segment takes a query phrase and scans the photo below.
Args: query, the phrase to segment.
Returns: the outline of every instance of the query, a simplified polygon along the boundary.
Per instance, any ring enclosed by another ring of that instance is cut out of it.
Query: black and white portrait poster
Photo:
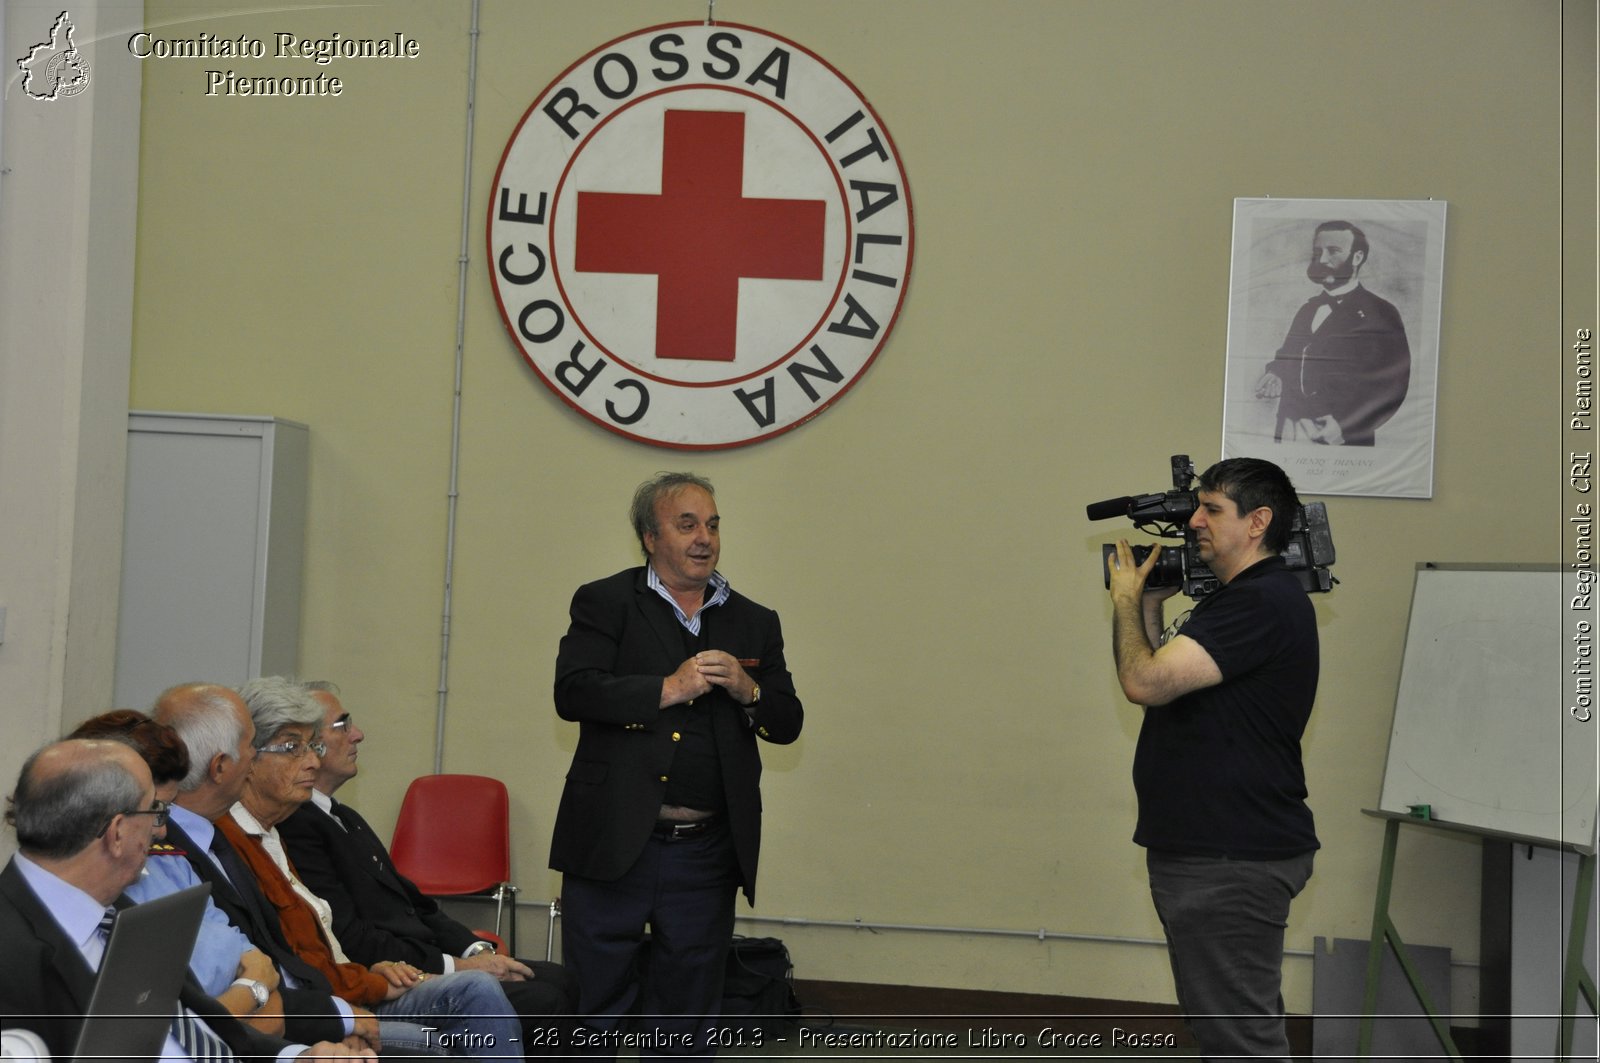
[[[1301,493],[1431,498],[1439,332],[1446,206],[1442,201],[1270,199],[1235,199],[1223,428],[1223,457],[1255,456],[1283,466]]]

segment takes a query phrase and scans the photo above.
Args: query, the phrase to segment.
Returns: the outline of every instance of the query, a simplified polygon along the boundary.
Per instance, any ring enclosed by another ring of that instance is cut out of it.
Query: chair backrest
[[[509,827],[509,803],[506,788],[499,780],[478,775],[436,774],[416,778],[409,786],[397,820],[390,850],[395,866],[425,894],[441,896],[480,893],[510,880]]]

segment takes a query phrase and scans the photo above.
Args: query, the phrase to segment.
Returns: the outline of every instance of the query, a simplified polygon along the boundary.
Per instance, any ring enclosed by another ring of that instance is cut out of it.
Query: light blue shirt
[[[97,971],[104,952],[105,942],[101,940],[98,930],[108,906],[30,860],[20,853],[14,855],[15,864],[32,891],[64,932],[77,946],[90,969]]]
[[[701,628],[701,617],[705,610],[724,603],[729,598],[730,588],[728,580],[715,570],[710,578],[709,583],[712,593],[692,616],[687,616],[658,577],[651,564],[647,568],[647,586],[653,590],[671,606],[678,620],[690,633],[698,636]]]
[[[214,997],[225,991],[237,975],[239,961],[245,951],[255,948],[249,937],[233,925],[209,896],[189,967],[202,987]],[[147,860],[144,876],[125,892],[136,901],[163,896],[201,881],[184,855],[152,855]],[[232,881],[210,847],[216,829],[213,823],[187,808],[175,804],[170,807],[170,817],[217,868],[225,880]],[[352,1008],[346,1001],[332,996],[332,1002],[342,1017],[345,1036],[350,1036],[356,1029]],[[280,969],[280,980],[286,988],[296,988],[295,981]]]
[[[197,981],[208,994],[217,996],[226,991],[238,974],[239,964],[244,953],[254,947],[250,940],[229,922],[226,916],[208,897],[189,966]],[[201,880],[180,850],[164,847],[158,843],[148,857],[141,878],[124,891],[131,900],[141,902],[169,895],[182,889],[201,884]]]
[[[211,845],[216,829],[213,823],[196,813],[178,804],[169,805],[169,816],[218,869],[225,879],[229,877],[211,849]]]

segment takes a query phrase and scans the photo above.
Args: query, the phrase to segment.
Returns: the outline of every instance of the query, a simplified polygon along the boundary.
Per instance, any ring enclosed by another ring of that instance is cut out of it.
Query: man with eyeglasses
[[[265,1033],[282,1036],[286,1031],[285,1009],[279,990],[281,979],[271,960],[238,931],[208,897],[188,967],[197,983],[240,1020]],[[120,709],[93,716],[79,724],[67,737],[116,740],[136,749],[151,772],[163,828],[180,783],[189,775],[190,761],[185,745],[174,730],[134,710]],[[128,898],[139,904],[200,884],[196,874],[177,845],[165,841],[165,829],[150,850],[141,877],[126,888]]]
[[[111,910],[129,905],[122,891],[139,875],[152,840],[161,839],[168,809],[157,799],[151,771],[134,748],[119,741],[72,739],[44,747],[25,762],[5,819],[16,829],[19,850],[0,873],[0,954],[5,957],[6,975],[0,979],[0,1014],[7,1024],[38,1033],[54,1058],[71,1059],[105,948],[104,920]],[[366,1046],[323,1043],[305,1047],[246,1028],[190,979],[181,992],[181,1019],[200,1020],[194,1027],[223,1041],[211,1048],[220,1056],[374,1058]],[[176,1021],[161,1058],[181,1061],[194,1058],[178,1041]]]
[[[261,892],[243,859],[215,825],[237,802],[257,757],[255,724],[240,694],[226,686],[187,682],[161,693],[151,712],[152,718],[175,729],[190,757],[190,771],[179,785],[166,840],[186,860],[198,881],[212,884],[211,901],[255,947],[268,957],[279,974],[287,1037],[298,1040],[341,1040],[353,1036],[371,1048],[430,1055],[429,1035],[416,1024],[381,1018],[371,1009],[352,1005],[336,995],[329,980],[295,951],[286,939],[275,907]]]
[[[401,959],[432,975],[467,970],[484,970],[498,979],[508,1000],[520,1016],[529,1043],[550,1042],[551,1016],[571,1014],[576,1005],[576,987],[560,964],[498,955],[493,944],[451,917],[396,869],[384,843],[355,809],[334,799],[334,793],[358,773],[359,748],[366,736],[342,705],[336,686],[328,681],[304,683],[310,697],[323,708],[322,738],[326,744],[310,800],[277,826],[293,865],[308,888],[332,907],[333,930],[349,957],[368,964],[384,959]]]
[[[459,1054],[477,1058],[522,1058],[521,1026],[498,981],[483,971],[462,971],[438,977],[391,956],[370,966],[350,961],[335,930],[329,905],[305,885],[288,859],[276,827],[308,800],[326,747],[319,737],[324,711],[298,683],[280,676],[247,681],[239,690],[255,724],[257,757],[237,802],[217,824],[277,912],[285,939],[301,958],[322,973],[339,998],[386,1017],[437,1028],[437,1040]]]

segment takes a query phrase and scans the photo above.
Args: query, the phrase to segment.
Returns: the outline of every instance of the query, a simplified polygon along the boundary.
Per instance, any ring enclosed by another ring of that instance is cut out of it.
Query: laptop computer
[[[80,1061],[112,1059],[143,1063],[158,1059],[175,1015],[178,999],[211,886],[204,883],[118,911],[73,1054]]]

